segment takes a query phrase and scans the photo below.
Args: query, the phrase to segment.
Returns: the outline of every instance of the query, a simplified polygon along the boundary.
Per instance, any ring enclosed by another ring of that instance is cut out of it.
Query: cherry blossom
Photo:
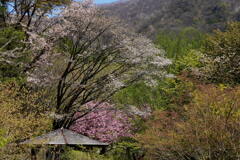
[[[85,116],[78,119],[77,120],[70,128],[72,130],[77,132],[99,140],[103,142],[113,142],[117,140],[121,137],[127,137],[132,136],[132,129],[133,125],[130,118],[129,117],[125,112],[117,109],[112,105],[106,102],[99,104],[96,103],[91,101],[85,105],[86,109],[91,109],[97,105],[99,105],[93,111],[89,113]],[[77,116],[81,115],[80,111],[74,115]]]

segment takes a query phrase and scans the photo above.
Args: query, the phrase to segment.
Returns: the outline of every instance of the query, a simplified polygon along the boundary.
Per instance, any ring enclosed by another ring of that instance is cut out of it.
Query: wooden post
[[[37,154],[35,149],[33,147],[31,150],[31,160],[37,160]]]
[[[106,146],[103,146],[100,152],[100,155],[102,155],[106,153]]]

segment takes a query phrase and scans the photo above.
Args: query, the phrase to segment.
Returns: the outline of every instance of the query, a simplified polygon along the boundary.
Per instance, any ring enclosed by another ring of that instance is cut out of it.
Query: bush
[[[74,150],[70,149],[71,148],[67,149],[65,147],[65,153],[61,155],[61,160],[114,160],[105,156],[100,155],[96,153],[90,152],[86,152]]]
[[[178,159],[172,156],[171,158],[170,156],[175,153],[171,153],[170,147],[168,146],[173,147],[174,145],[170,137],[172,136],[168,133],[173,130],[175,124],[179,119],[179,117],[176,112],[172,112],[162,111],[159,110],[154,112],[153,117],[145,124],[149,127],[142,133],[137,134],[135,138],[137,139],[144,149],[146,154],[145,159],[149,160],[160,159],[158,160]],[[170,154],[169,157],[164,158],[160,155],[158,154],[166,154],[166,155]]]
[[[166,51],[166,55],[167,57],[175,60],[180,58],[185,55],[191,50],[193,49],[196,50],[200,48],[201,48],[205,41],[205,35],[196,29],[194,28],[189,27],[184,29],[178,33],[173,31],[163,31],[158,34],[155,44]]]
[[[239,48],[240,44],[240,22],[234,22],[229,24],[226,31],[218,31],[220,30],[215,31],[213,35],[208,36],[205,49],[206,60],[205,62],[207,67],[205,69],[207,76],[207,77],[211,82],[220,83],[236,84],[240,83],[240,52]]]
[[[70,147],[64,149],[64,153],[61,156],[61,160],[134,160],[142,158],[144,156],[144,152],[143,151],[139,145],[138,142],[133,139],[129,138],[122,138],[121,140],[113,144],[107,148],[108,152],[103,155],[100,155],[100,148],[95,148],[91,150],[87,150],[87,149],[83,147],[81,149],[83,150],[73,150],[72,148],[68,148]]]
[[[240,137],[240,98],[239,100],[240,92],[240,86],[234,89],[230,89],[223,87],[204,86],[194,93],[194,99],[192,103],[185,106],[185,111],[181,114],[174,112],[168,112],[156,111],[154,119],[149,120],[148,124],[149,128],[144,133],[137,136],[137,140],[143,144],[143,147],[147,149],[147,159],[151,159],[166,160],[170,159],[185,160],[216,160],[239,159],[240,149],[239,139]]]
[[[141,106],[148,105],[155,109],[172,109],[179,105],[183,105],[187,103],[191,100],[191,97],[190,92],[194,89],[193,84],[189,82],[185,82],[177,78],[166,78],[165,80],[159,81],[157,86],[155,87],[151,87],[147,86],[143,83],[139,83],[131,86],[118,92],[114,97],[115,102],[120,104],[127,105],[133,105],[141,107]]]
[[[22,31],[17,30],[11,27],[7,27],[0,30],[0,63],[1,61],[0,68],[0,80],[2,81],[7,80],[10,78],[18,78],[23,75],[21,75],[22,70],[21,69],[22,67],[18,64],[29,61],[28,60],[28,56],[25,53],[21,55],[21,57],[17,56],[19,55],[13,55],[17,57],[13,57],[10,59],[14,59],[13,63],[8,62],[9,60],[4,57],[3,54],[4,52],[12,50],[23,47],[25,45],[21,42],[25,39],[25,33]],[[7,55],[8,57],[11,55]]]
[[[22,47],[23,44],[20,42],[25,39],[25,33],[22,31],[17,30],[12,27],[7,27],[0,30],[0,45],[1,47],[8,43],[3,49],[2,47],[0,51],[5,50],[11,50],[18,47]],[[11,42],[9,43],[7,42]]]
[[[0,149],[0,157],[3,159],[9,159],[7,160],[16,159],[26,159],[21,156],[25,156],[24,153],[19,146],[15,146],[16,143],[21,141],[44,133],[51,128],[51,121],[50,117],[46,114],[48,108],[42,105],[40,98],[43,92],[39,91],[38,92],[30,91],[25,88],[20,89],[20,87],[15,83],[10,83],[4,84],[0,83],[0,124],[1,128],[0,139],[0,144],[6,144],[6,142],[11,143],[11,145],[7,145]],[[1,137],[4,137],[3,141]]]
[[[7,144],[7,140],[8,139],[4,138],[4,131],[0,129],[0,148],[6,145]]]
[[[125,138],[121,140],[113,145],[112,149],[109,151],[108,155],[112,157],[113,160],[134,160],[142,158],[144,155],[145,154],[136,140],[129,138]]]
[[[201,60],[203,57],[202,53],[200,51],[196,50],[190,50],[188,53],[175,61],[169,69],[170,73],[176,74],[177,75],[181,74],[183,72],[190,72],[197,68],[197,69],[203,67]]]

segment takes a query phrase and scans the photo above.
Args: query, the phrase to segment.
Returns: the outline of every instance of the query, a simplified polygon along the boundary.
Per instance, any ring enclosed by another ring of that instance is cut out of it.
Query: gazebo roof
[[[22,142],[21,144],[59,144],[66,144],[75,145],[100,146],[104,146],[108,145],[107,143],[103,143],[99,141],[95,140],[85,136],[72,131],[67,129],[65,129],[61,128],[63,129],[58,129],[54,131],[48,133],[44,135]]]

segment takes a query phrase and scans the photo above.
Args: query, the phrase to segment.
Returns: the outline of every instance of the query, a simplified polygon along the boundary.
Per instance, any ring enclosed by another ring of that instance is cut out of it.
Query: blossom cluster
[[[90,137],[95,138],[103,142],[109,142],[109,143],[113,142],[117,140],[121,137],[125,137],[132,136],[131,129],[132,129],[132,125],[131,120],[125,112],[117,109],[112,105],[106,102],[100,103],[100,104],[96,102],[90,101],[92,102],[88,102],[85,106],[85,109],[95,109],[86,115],[76,120],[76,122],[69,128],[72,130]],[[75,114],[76,117],[80,116],[82,113],[79,112]]]
[[[120,76],[110,75],[109,79],[113,83],[111,87],[125,86],[123,82],[126,82],[137,77],[142,78],[148,83],[158,78],[166,75],[165,67],[172,63],[170,60],[164,57],[165,52],[155,47],[151,41],[145,37],[135,33],[117,19],[112,17],[105,16],[100,9],[93,5],[91,0],[86,0],[81,2],[74,2],[65,8],[59,15],[59,16],[46,23],[51,23],[52,25],[45,33],[44,37],[50,39],[46,41],[50,44],[49,40],[56,41],[65,37],[72,39],[75,45],[81,45],[86,47],[85,51],[78,53],[77,57],[83,57],[87,60],[87,57],[98,56],[96,53],[103,54],[107,54],[101,51],[112,49],[110,50],[116,50],[118,55],[108,56],[109,61],[113,61],[113,63],[125,63],[131,70],[131,74],[123,74]],[[98,42],[94,40],[98,38]],[[73,59],[66,59],[69,61]],[[39,37],[38,40],[42,40]]]

